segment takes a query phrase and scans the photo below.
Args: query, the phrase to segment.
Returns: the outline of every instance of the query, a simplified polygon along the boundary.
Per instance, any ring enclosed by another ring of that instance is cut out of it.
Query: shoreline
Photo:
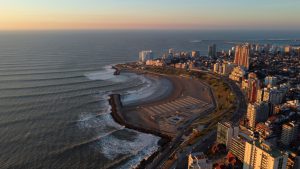
[[[180,128],[176,125],[170,128],[165,129],[160,120],[153,119],[152,115],[141,111],[143,109],[149,107],[170,103],[175,101],[178,102],[178,99],[183,99],[189,96],[201,100],[209,105],[215,105],[215,102],[213,98],[211,98],[210,88],[203,84],[203,82],[198,80],[174,75],[169,75],[161,74],[153,72],[145,72],[142,70],[137,70],[127,66],[123,67],[119,67],[118,65],[111,66],[115,71],[114,75],[118,75],[123,72],[128,72],[133,73],[144,76],[151,76],[168,80],[172,84],[171,88],[169,92],[163,93],[159,97],[155,96],[151,99],[142,99],[133,104],[123,105],[121,99],[121,94],[114,94],[110,95],[109,102],[111,106],[111,114],[114,120],[121,125],[125,126],[127,128],[135,130],[141,132],[155,135],[161,138],[158,142],[159,149],[151,155],[141,161],[137,168],[144,168],[150,165],[156,160],[157,162],[157,156],[161,156],[165,150],[168,151],[169,147],[172,146],[173,140],[178,140],[178,132],[182,134],[183,128]],[[185,118],[184,124],[179,124],[179,126],[185,125],[185,123],[190,121],[191,115]],[[174,111],[172,114],[174,115]]]
[[[142,127],[140,127],[133,125],[126,121],[126,120],[122,114],[122,109],[123,107],[121,99],[121,95],[119,94],[111,94],[109,100],[109,102],[111,106],[111,114],[114,120],[121,125],[125,126],[127,128],[135,130],[141,132],[155,135],[170,141],[171,139],[168,135],[164,135],[164,134],[157,132],[159,131],[154,131],[150,129],[146,129]]]
[[[160,152],[164,150],[167,144],[170,143],[171,139],[169,136],[161,134],[161,133],[153,131],[150,129],[147,130],[147,129],[140,127],[135,126],[129,123],[127,123],[121,112],[121,108],[123,107],[121,100],[121,95],[119,94],[111,94],[109,99],[109,103],[111,107],[111,115],[115,121],[121,125],[125,126],[126,128],[134,130],[139,132],[151,134],[155,135],[160,137],[159,141],[157,142],[158,148],[156,151],[146,158],[145,158],[141,161],[140,162],[135,169],[142,169],[144,168],[153,161]]]

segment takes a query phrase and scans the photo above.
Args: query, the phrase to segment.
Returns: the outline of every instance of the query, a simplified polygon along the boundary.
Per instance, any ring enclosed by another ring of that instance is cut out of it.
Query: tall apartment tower
[[[284,145],[288,146],[295,138],[298,133],[299,124],[298,124],[294,122],[291,122],[284,124],[282,127],[281,141]]]
[[[143,51],[139,52],[139,62],[144,63],[148,60],[152,60],[154,57],[154,53],[150,50],[148,51]]]
[[[243,169],[286,169],[287,164],[288,156],[287,154],[282,152],[277,149],[273,148],[269,145],[265,143],[259,141],[256,141],[252,142],[246,142],[245,148],[245,152],[243,164]]]
[[[256,102],[260,103],[261,102],[263,101],[264,91],[264,89],[262,88],[257,90],[257,95]]]
[[[248,89],[247,93],[248,97],[248,101],[251,103],[253,103],[257,101],[257,97],[258,89],[260,89],[260,82],[255,73],[249,73],[248,78]]]
[[[247,113],[247,118],[249,123],[248,124],[250,128],[254,129],[256,125],[256,123],[261,122],[263,122],[267,120],[269,114],[269,110],[268,105],[266,102],[262,102],[258,103],[250,103],[248,104]]]
[[[221,144],[225,144],[228,149],[229,149],[230,145],[231,145],[231,141],[233,137],[237,137],[239,132],[239,128],[238,126],[234,126],[229,122],[219,122],[217,128],[217,143]]]
[[[240,66],[242,66],[248,70],[249,69],[250,61],[250,46],[246,44],[247,45],[237,45],[235,49],[235,54],[234,63]]]
[[[213,45],[208,46],[208,56],[212,57],[216,57],[217,50],[216,49],[216,44],[211,44]]]

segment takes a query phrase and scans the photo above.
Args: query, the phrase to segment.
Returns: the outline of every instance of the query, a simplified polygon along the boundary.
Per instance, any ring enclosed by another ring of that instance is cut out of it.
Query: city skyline
[[[292,0],[287,1],[271,0],[260,1],[256,0],[250,2],[233,0],[225,1],[191,0],[186,1],[172,0],[161,1],[155,0],[150,2],[146,1],[130,0],[126,1],[114,0],[89,1],[89,3],[77,0],[74,1],[66,0],[62,2],[57,0],[49,1],[44,1],[31,0],[25,1],[18,0],[14,1],[5,1],[1,2],[0,30],[25,30],[80,29],[168,29],[217,30],[237,29],[258,30],[296,30],[300,28],[300,24],[298,21],[297,8],[300,4],[300,2]]]

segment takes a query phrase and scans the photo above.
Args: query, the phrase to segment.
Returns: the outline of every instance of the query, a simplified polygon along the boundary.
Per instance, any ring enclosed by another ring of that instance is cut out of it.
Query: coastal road
[[[215,140],[216,136],[216,131],[211,131],[203,137],[196,141],[196,143],[183,149],[175,163],[170,167],[170,169],[174,169],[179,168],[177,169],[183,168],[182,164],[183,165],[186,158],[189,154],[195,151],[200,152],[204,152],[208,151],[208,150],[213,144]]]
[[[226,77],[219,77],[228,84],[233,92],[234,92],[237,98],[236,99],[236,103],[237,107],[235,111],[233,116],[232,121],[233,122],[237,124],[242,117],[244,116],[247,109],[247,103],[245,99],[245,97],[242,91],[241,91],[239,86],[233,81]]]
[[[236,103],[235,103],[237,107],[233,114],[234,114],[231,120],[236,124],[238,123],[240,119],[244,116],[247,110],[247,101],[246,101],[244,93],[243,93],[238,85],[232,80],[227,77],[210,72],[206,72],[205,70],[205,73],[207,73],[220,79],[221,80],[222,80],[227,84],[228,84],[231,90],[235,95],[237,97],[236,99]]]
[[[196,141],[196,143],[184,149],[179,155],[179,157],[177,161],[172,165],[171,169],[180,168],[184,167],[182,165],[185,159],[194,149],[198,152],[206,152],[210,146],[211,147],[214,143],[216,138],[216,131],[214,130],[209,133],[199,141]],[[237,107],[233,114],[232,121],[232,122],[236,123],[240,122],[239,121],[244,115],[246,111],[247,106],[246,102],[245,97],[240,88],[235,82],[231,80],[226,77],[221,76],[210,73],[211,75],[216,76],[222,80],[227,84],[228,84],[232,91],[236,96],[237,97],[236,102]]]

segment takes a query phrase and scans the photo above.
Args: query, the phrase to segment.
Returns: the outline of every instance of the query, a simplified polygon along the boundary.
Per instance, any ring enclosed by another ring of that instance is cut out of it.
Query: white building
[[[239,132],[239,128],[238,126],[234,126],[229,122],[219,122],[217,128],[217,143],[221,144],[225,144],[228,150],[230,148],[231,142],[233,137],[237,137]]]
[[[213,166],[211,161],[206,158],[203,152],[199,152],[195,153],[189,154],[188,159],[188,169],[212,169]]]
[[[152,60],[154,57],[154,52],[153,54],[152,50],[148,50],[150,51],[143,51],[139,52],[139,62],[144,63],[148,60]]]
[[[214,73],[216,73],[222,75],[227,76],[232,72],[235,65],[233,63],[227,62],[223,62],[225,63],[215,63],[213,66]]]

